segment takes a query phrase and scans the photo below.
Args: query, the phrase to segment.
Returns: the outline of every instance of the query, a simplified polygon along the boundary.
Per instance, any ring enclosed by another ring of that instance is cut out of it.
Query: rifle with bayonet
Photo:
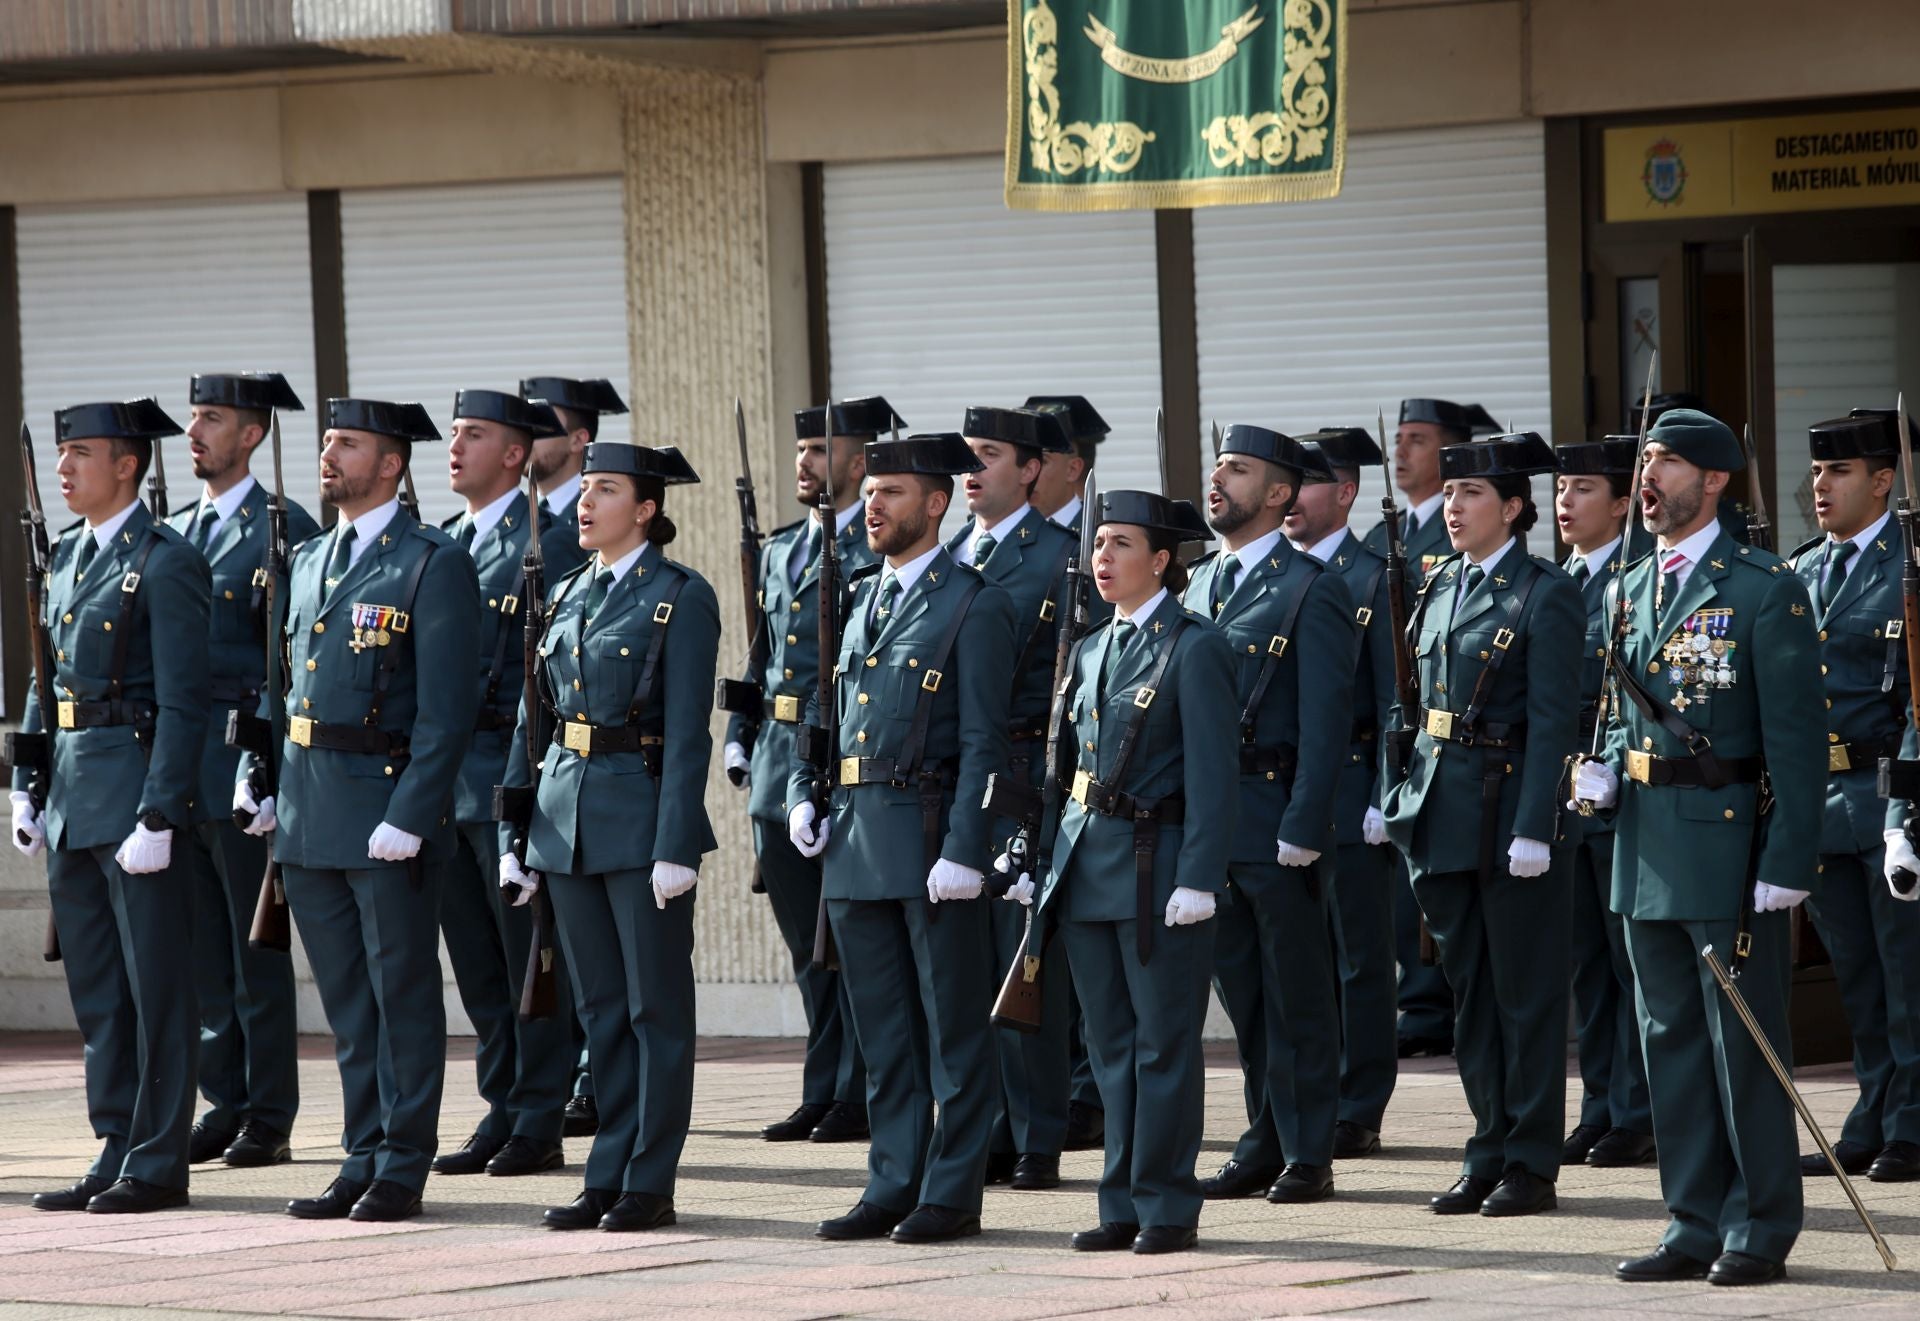
[[[265,721],[237,708],[229,712],[226,740],[228,746],[252,752],[254,759],[248,773],[248,789],[257,803],[278,794],[279,764],[286,721],[282,638],[284,598],[290,546],[288,507],[285,495],[280,421],[276,409],[270,417],[274,479],[273,494],[267,499],[268,531],[262,587],[265,616],[265,676],[263,689],[269,708]],[[287,952],[291,950],[291,923],[281,871],[270,850],[248,939],[250,947]],[[235,824],[244,829],[252,823],[253,813],[237,807],[232,813]]]
[[[38,710],[40,729],[35,732],[11,732],[5,735],[7,764],[29,771],[28,798],[37,817],[44,815],[51,778],[53,743],[57,726],[53,662],[44,627],[45,588],[51,571],[51,551],[39,489],[29,427],[23,418],[20,428],[20,445],[24,476],[24,506],[20,518],[27,545],[26,564],[26,605],[35,702]],[[49,907],[43,943],[43,958],[50,963],[62,959],[54,915]],[[30,842],[26,836],[19,837],[22,844]]]
[[[771,638],[760,593],[759,566],[762,545],[743,406],[736,396],[735,416],[740,468],[734,484],[741,528],[739,553],[743,608],[749,641],[744,679],[719,678],[716,684],[716,704],[719,709],[742,718],[750,726],[757,726],[764,717],[764,675],[770,652]],[[746,782],[747,771],[729,767],[726,774],[736,787]]]
[[[1896,505],[1904,552],[1902,574],[1903,624],[1902,630],[1910,688],[1909,701],[1909,729],[1920,730],[1920,492],[1916,482],[1909,421],[1902,394],[1898,397],[1896,422],[1905,478],[1905,492]],[[1877,774],[1879,796],[1904,799],[1909,806],[1902,826],[1910,845],[1920,842],[1920,763],[1896,757],[1881,757]],[[1893,882],[1901,895],[1911,895],[1920,881],[1920,876],[1905,868],[1896,869]]]
[[[837,544],[837,508],[833,480],[835,406],[830,398],[825,407],[823,480],[816,513],[821,523],[820,571],[818,578],[818,668],[816,692],[816,724],[805,724],[798,730],[797,749],[801,760],[812,769],[810,798],[815,810],[815,835],[826,828],[838,765],[837,746],[840,722],[837,673],[841,628],[841,567]],[[818,905],[812,962],[815,967],[830,969],[838,968],[824,888]]]
[[[150,442],[151,457],[147,485],[149,507],[154,521],[164,521],[169,513],[167,486],[164,468],[164,445],[157,440]]]
[[[1750,421],[1743,429],[1743,445],[1748,477],[1749,504],[1747,524],[1748,545],[1771,553],[1776,549],[1763,491],[1763,483]]]
[[[420,503],[410,462],[403,470],[403,488],[399,500],[402,510],[417,523],[421,521]],[[536,501],[534,509],[539,509]]]

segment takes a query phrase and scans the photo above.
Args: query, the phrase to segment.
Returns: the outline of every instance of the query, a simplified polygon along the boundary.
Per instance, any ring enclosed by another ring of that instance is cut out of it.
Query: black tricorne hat
[[[353,398],[334,398],[327,401],[328,430],[357,430],[381,435],[411,443],[443,440],[424,405],[410,402],[403,403]]]
[[[1500,424],[1478,403],[1462,405],[1448,400],[1428,398],[1410,398],[1402,401],[1399,414],[1400,423],[1426,423],[1441,426],[1469,435],[1487,432],[1501,432]]]
[[[452,418],[489,421],[527,432],[535,438],[555,437],[566,433],[548,401],[523,398],[517,395],[489,389],[467,389],[455,393]]]
[[[1892,410],[1853,409],[1847,417],[1818,422],[1809,427],[1811,458],[1815,461],[1836,461],[1857,458],[1897,458],[1900,452],[1897,413]]]
[[[1110,433],[1111,428],[1083,395],[1038,395],[1027,397],[1023,407],[1055,412],[1063,415],[1066,429],[1073,441],[1097,444]]]
[[[1707,409],[1701,395],[1686,391],[1654,393],[1647,411],[1649,415],[1647,426],[1651,427],[1664,413],[1678,409],[1694,410],[1710,417],[1716,416]],[[1637,436],[1641,428],[1642,402],[1637,396],[1630,406],[1625,429]]]
[[[129,401],[88,403],[57,410],[55,414],[55,443],[92,438],[150,441],[181,434],[183,430],[151,397]]]
[[[599,378],[583,380],[550,376],[522,378],[518,385],[521,396],[529,400],[538,400],[575,412],[612,415],[628,413],[628,408],[609,380]]]
[[[962,431],[965,438],[1002,441],[1040,452],[1069,453],[1072,447],[1059,413],[1029,408],[1008,408],[989,406],[969,406],[964,417]]]
[[[1459,444],[1441,447],[1439,457],[1442,480],[1474,478],[1525,477],[1556,471],[1555,457],[1551,446],[1535,432],[1498,434]]]
[[[1638,438],[1634,436],[1608,436],[1599,441],[1570,443],[1558,446],[1553,450],[1558,472],[1564,475],[1632,475],[1638,454]]]
[[[890,438],[871,441],[864,448],[867,475],[918,474],[932,476],[953,476],[982,471],[985,467],[975,456],[963,437],[957,433],[922,433],[895,440]]]
[[[274,372],[247,372],[222,374],[199,374],[191,378],[189,403],[195,405],[216,405],[256,411],[280,410],[303,411],[304,405],[281,373]]]
[[[1101,492],[1099,496],[1099,513],[1095,525],[1132,524],[1171,534],[1182,542],[1211,540],[1214,535],[1195,506],[1190,501],[1170,498],[1153,492],[1121,489]]]
[[[675,446],[651,447],[620,441],[597,441],[587,445],[582,462],[582,474],[614,473],[639,478],[654,478],[666,485],[699,483],[700,479],[688,461]]]
[[[908,426],[905,419],[900,417],[884,397],[870,396],[839,401],[834,404],[834,420],[833,435],[841,438],[874,436]],[[826,437],[826,405],[819,405],[795,412],[796,438],[802,440]]]
[[[1330,467],[1360,467],[1384,464],[1384,456],[1372,434],[1360,427],[1329,427],[1299,437],[1301,444],[1318,452]]]
[[[1230,424],[1222,434],[1218,452],[1222,454],[1240,454],[1264,460],[1293,472],[1303,481],[1332,481],[1331,469],[1319,451],[1305,446],[1293,438],[1276,431],[1250,424]]]

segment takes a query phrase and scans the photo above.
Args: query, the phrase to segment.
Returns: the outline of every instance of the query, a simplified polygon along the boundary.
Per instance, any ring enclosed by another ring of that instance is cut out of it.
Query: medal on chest
[[[1666,681],[1674,688],[1671,703],[1677,711],[1685,711],[1689,706],[1709,703],[1713,691],[1733,688],[1736,677],[1731,663],[1737,645],[1729,636],[1732,612],[1731,607],[1705,608],[1691,615],[1677,627],[1662,649]]]
[[[369,647],[390,645],[392,631],[404,631],[404,625],[396,629],[396,617],[399,613],[394,607],[367,603],[354,603],[351,610],[352,637],[348,645],[357,654]]]

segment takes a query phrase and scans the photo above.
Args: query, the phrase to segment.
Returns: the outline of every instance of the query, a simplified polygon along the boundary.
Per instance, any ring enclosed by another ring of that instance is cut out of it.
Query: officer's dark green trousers
[[[1000,1069],[1002,1098],[991,1150],[1002,1153],[1060,1155],[1064,1145],[1072,1078],[1068,1005],[1071,977],[1064,967],[1042,979],[1042,1011],[1040,1031],[1031,1033],[995,1028]],[[1028,908],[1015,902],[994,901],[991,908],[992,967],[1002,979],[1025,943]]]
[[[1103,1106],[1085,1042],[1084,1019],[1076,991],[1069,976],[1067,980],[1066,1002],[1071,1068],[1071,1089],[1070,1102],[1100,1110]]]
[[[1579,1123],[1651,1134],[1652,1122],[1634,998],[1632,969],[1625,942],[1625,921],[1609,907],[1613,860],[1613,834],[1605,832],[1583,837],[1574,854],[1571,936],[1573,963],[1572,980],[1580,1073],[1584,1085]]]
[[[998,1062],[989,1015],[998,982],[991,968],[988,904],[1002,901],[983,898],[932,905],[926,900],[829,900],[829,915],[868,1077],[867,1098],[871,1139],[864,1201],[900,1215],[926,1203],[977,1215],[981,1208],[985,1169],[998,1095]]]
[[[201,1121],[218,1131],[231,1132],[248,1119],[263,1123],[282,1133],[291,1133],[298,1105],[296,998],[291,954],[250,948],[248,938],[268,858],[267,841],[244,833],[229,821],[214,820],[175,834],[175,849],[185,848],[195,891],[193,948],[200,1023],[198,1062],[199,1087],[208,1104]]]
[[[1476,1131],[1466,1144],[1462,1174],[1495,1181],[1515,1165],[1549,1181],[1557,1179],[1564,1136],[1569,983],[1567,965],[1569,915],[1571,907],[1570,850],[1554,848],[1550,870],[1537,878],[1517,878],[1506,872],[1502,856],[1485,882],[1474,872],[1415,874],[1414,886],[1437,945],[1448,984],[1453,988],[1455,1054],[1463,1088],[1476,1120]]]
[[[1249,1124],[1233,1151],[1233,1160],[1255,1167],[1277,1167],[1294,1162],[1318,1166],[1331,1165],[1333,1129],[1338,1109],[1339,1025],[1331,943],[1307,935],[1327,930],[1327,865],[1322,861],[1310,868],[1282,867],[1276,863],[1236,863],[1229,865],[1229,900],[1220,907],[1213,962],[1215,988],[1234,1026],[1244,1078]]]
[[[415,883],[404,864],[370,864],[366,869],[338,870],[282,865],[287,900],[309,958],[335,1044],[344,1104],[342,1178],[361,1183],[385,1180],[419,1193],[423,1188],[438,1145],[437,1129],[445,1071],[446,1031],[439,956],[438,897],[441,865],[423,857]]]
[[[751,822],[760,874],[779,933],[788,950],[808,1025],[802,1080],[802,1103],[846,1102],[863,1108],[865,1104],[866,1078],[840,972],[813,966],[813,955],[821,886],[820,863],[802,856],[790,841],[785,823],[753,818]]]
[[[491,823],[459,823],[454,853],[443,873],[440,920],[462,1004],[476,1031],[475,1057],[478,1091],[489,1107],[476,1132],[498,1139],[517,1136],[544,1142],[559,1142],[565,1104],[570,1092],[576,1051],[570,1032],[572,1009],[565,970],[556,970],[560,1011],[550,1018],[522,1023],[517,1011],[532,939],[530,906],[514,907],[497,884],[497,827]]]
[[[1737,1251],[1775,1262],[1784,1262],[1803,1224],[1803,1196],[1792,1104],[1700,955],[1710,943],[1726,962],[1738,929],[1735,921],[1627,921],[1627,939],[1635,975],[1662,1191],[1671,1218],[1662,1243],[1697,1260],[1712,1260],[1723,1251]],[[1756,914],[1752,922],[1753,947],[1738,987],[1784,1064],[1793,1065],[1786,1007],[1791,977],[1789,911]]]
[[[109,1179],[134,1178],[169,1189],[188,1186],[187,1150],[194,1109],[197,1018],[190,955],[193,892],[190,872],[178,856],[166,871],[129,877],[113,859],[117,845],[86,849],[50,849],[47,854],[50,896],[71,1001],[83,1039],[88,1118],[103,1147],[90,1172]]]
[[[1329,901],[1339,1002],[1341,1041],[1338,1119],[1379,1131],[1397,1079],[1396,992],[1393,909],[1396,880],[1395,854],[1390,846],[1358,843],[1339,846]]]
[[[1393,905],[1395,953],[1398,966],[1397,1006],[1399,1013],[1397,1028],[1399,1037],[1422,1037],[1452,1040],[1454,1033],[1454,998],[1443,969],[1439,964],[1429,967],[1421,962],[1419,933],[1421,910],[1410,881],[1407,863],[1396,855],[1394,866]]]
[[[673,1197],[678,1166],[691,1121],[696,1025],[692,956],[696,888],[658,907],[648,867],[596,875],[551,874],[547,877],[580,1016],[587,1032],[600,1125],[584,1170],[586,1187]]]
[[[1202,1199],[1195,1167],[1203,1131],[1205,1079],[1201,1034],[1206,1014],[1208,982],[1223,907],[1211,920],[1170,928],[1155,919],[1151,960],[1142,965],[1136,949],[1136,920],[1061,923],[1061,930],[1082,1006],[1089,1054],[1105,1106],[1105,1164],[1098,1196],[1099,1221],[1155,1226],[1197,1227]]]
[[[1819,890],[1808,904],[1815,926],[1830,954],[1853,1042],[1853,1065],[1861,1091],[1840,1136],[1874,1150],[1893,1140],[1920,1144],[1920,904],[1894,899],[1883,877],[1883,847],[1858,855],[1823,855]]]

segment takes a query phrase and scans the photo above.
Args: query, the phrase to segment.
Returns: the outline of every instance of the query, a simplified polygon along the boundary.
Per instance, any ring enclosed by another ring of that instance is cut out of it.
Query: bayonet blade
[[[751,484],[751,469],[746,422],[742,402],[739,396],[735,397],[735,419],[741,471]]]
[[[1916,484],[1910,434],[1910,424],[1904,401],[1904,391],[1897,395],[1897,423],[1909,506],[1920,510],[1920,495],[1916,495]]]

